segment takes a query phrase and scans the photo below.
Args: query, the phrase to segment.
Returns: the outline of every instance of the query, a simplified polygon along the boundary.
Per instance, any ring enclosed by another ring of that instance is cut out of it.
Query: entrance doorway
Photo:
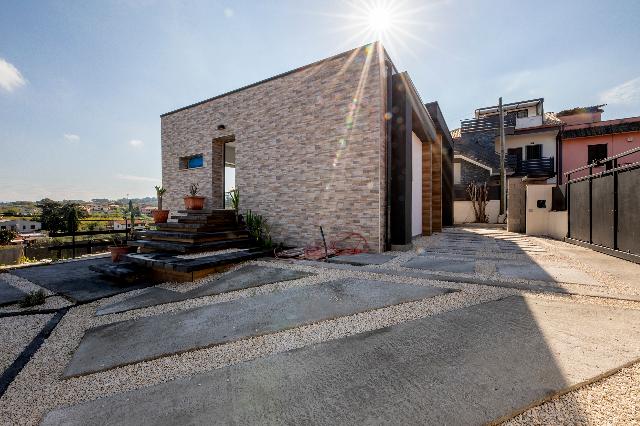
[[[231,208],[230,197],[230,191],[236,188],[235,178],[236,162],[236,142],[229,142],[224,144],[224,155],[223,159],[224,163],[224,208]]]

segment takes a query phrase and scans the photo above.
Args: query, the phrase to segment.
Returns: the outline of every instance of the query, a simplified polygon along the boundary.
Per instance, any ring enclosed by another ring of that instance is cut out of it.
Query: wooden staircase
[[[251,238],[247,229],[238,225],[234,210],[219,209],[215,210],[178,210],[179,215],[175,215],[170,218],[173,221],[156,225],[157,230],[144,231],[139,233],[140,239],[129,242],[129,245],[139,247],[139,253],[152,253],[156,252],[185,254],[234,248],[246,249],[255,247],[255,241]]]

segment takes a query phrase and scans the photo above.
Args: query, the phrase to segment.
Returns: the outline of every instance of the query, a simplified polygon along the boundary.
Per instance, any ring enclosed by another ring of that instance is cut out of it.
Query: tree
[[[87,216],[86,212],[78,204],[72,203],[62,203],[47,199],[43,199],[37,206],[41,208],[41,213],[39,220],[42,224],[42,228],[54,232],[74,232],[78,230],[80,219]]]
[[[4,230],[0,230],[0,245],[4,245],[8,244],[15,238],[16,238],[17,234],[15,231],[8,229]]]

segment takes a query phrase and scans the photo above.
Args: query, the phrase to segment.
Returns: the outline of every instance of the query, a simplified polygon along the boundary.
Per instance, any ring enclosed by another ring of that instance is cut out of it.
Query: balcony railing
[[[555,176],[555,170],[554,157],[545,157],[538,159],[520,160],[516,155],[506,155],[506,165],[509,169],[513,170],[516,175],[531,177],[551,177]]]
[[[463,120],[461,123],[461,132],[464,133],[499,130],[499,115],[492,115],[475,119]],[[504,123],[505,129],[510,128],[515,128],[516,124],[516,116],[508,113],[504,118]]]

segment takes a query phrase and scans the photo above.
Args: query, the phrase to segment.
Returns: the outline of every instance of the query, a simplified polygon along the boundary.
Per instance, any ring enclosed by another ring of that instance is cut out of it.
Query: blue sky
[[[7,1],[0,8],[0,200],[71,199],[152,195],[160,177],[160,114],[372,41],[372,33],[363,34],[361,20],[371,2],[311,1],[104,1]],[[548,1],[527,2],[462,0],[439,1],[395,1],[395,22],[382,38],[398,68],[409,71],[424,101],[439,100],[450,128],[455,128],[478,107],[495,103],[499,95],[507,102],[544,96],[546,111],[607,102],[604,119],[640,115],[639,1]]]

